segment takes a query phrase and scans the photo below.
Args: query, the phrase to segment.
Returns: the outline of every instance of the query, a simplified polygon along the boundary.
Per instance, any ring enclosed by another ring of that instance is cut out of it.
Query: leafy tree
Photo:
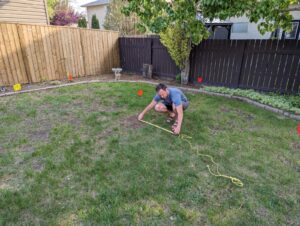
[[[166,46],[171,53],[175,45],[178,50],[182,42],[186,42],[185,46],[192,44],[197,45],[204,39],[206,39],[209,35],[204,23],[205,19],[213,19],[218,18],[222,20],[232,17],[245,15],[253,22],[259,23],[259,29],[262,34],[267,31],[273,31],[277,28],[281,27],[285,30],[291,29],[291,22],[292,17],[290,11],[298,7],[290,8],[293,4],[300,4],[300,0],[130,0],[128,5],[123,8],[123,13],[128,16],[133,13],[137,15],[140,21],[138,27],[144,32],[147,28],[152,32],[160,34],[160,36],[169,39],[169,41],[163,41],[163,43],[170,43]],[[178,35],[183,38],[181,42],[176,41]],[[188,75],[189,70],[187,69],[181,74]],[[181,51],[183,55],[190,56],[185,51]],[[177,32],[179,28],[184,36]],[[169,53],[173,57],[175,54]],[[177,63],[180,68],[182,65]],[[188,48],[189,52],[192,49]],[[173,39],[171,34],[173,32]],[[178,61],[173,58],[175,62]]]
[[[85,28],[87,28],[87,21],[85,16],[81,16],[78,20],[78,27]]]
[[[136,27],[138,20],[137,16],[135,14],[131,14],[129,17],[125,16],[122,12],[122,8],[128,5],[128,1],[124,0],[112,0],[109,5],[108,8],[104,23],[104,28],[108,30],[112,30],[119,31],[121,35],[125,35],[142,34]]]
[[[56,9],[56,10],[52,18],[51,19],[50,24],[53,25],[64,26],[73,24],[77,24],[78,20],[80,16],[79,14],[75,12],[72,8],[68,8],[66,9]]]
[[[185,30],[181,28],[179,24],[177,23],[172,26],[168,27],[165,31],[160,33],[160,38],[163,45],[166,46],[171,57],[175,62],[178,67],[180,68],[181,72],[181,76],[180,76],[182,83],[187,83],[188,81],[188,76],[187,78],[189,67],[189,56],[191,49],[191,45],[190,40],[185,34]]]
[[[92,18],[91,27],[94,29],[100,29],[99,21],[96,16],[97,15],[93,15]]]
[[[59,2],[59,0],[47,0],[47,7],[48,15],[50,19],[52,18],[54,14],[55,8],[58,4]]]

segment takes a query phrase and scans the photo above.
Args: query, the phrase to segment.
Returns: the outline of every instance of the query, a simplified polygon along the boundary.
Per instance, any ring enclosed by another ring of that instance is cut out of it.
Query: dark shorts
[[[167,102],[163,101],[162,104],[164,104],[169,111],[173,111],[173,108],[171,104]],[[186,110],[188,108],[189,104],[188,100],[187,102],[182,101],[184,102],[182,102],[183,110]]]

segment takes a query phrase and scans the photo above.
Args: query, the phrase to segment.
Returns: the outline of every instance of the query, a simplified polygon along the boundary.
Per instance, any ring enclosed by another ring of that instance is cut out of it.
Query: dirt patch
[[[14,190],[14,187],[4,182],[0,182],[0,191],[1,189],[6,190]]]
[[[229,111],[231,110],[226,107],[222,107],[219,109],[223,112],[227,112],[225,113],[231,112]]]
[[[259,216],[260,219],[266,219],[270,216],[269,211],[265,208],[263,207],[259,207],[259,208],[255,210],[256,215]]]
[[[33,146],[29,145],[24,145],[26,146],[23,146],[19,148],[21,152],[24,152],[31,153],[35,151],[35,148]]]
[[[245,112],[239,109],[230,109],[224,106],[223,105],[220,109],[221,112],[227,113],[231,113],[231,112],[238,115],[239,116],[246,119],[251,121],[252,120],[254,119],[254,116],[251,114]]]
[[[102,132],[101,131],[100,138],[108,137],[112,135],[113,134],[113,130],[110,126],[109,128],[105,130]]]
[[[50,131],[51,129],[40,128],[40,130],[34,131],[30,133],[29,134],[30,140],[34,140],[43,141],[48,140]]]
[[[5,175],[1,178],[0,179],[0,191],[1,189],[10,190],[16,190],[16,189],[15,185],[14,187],[12,182],[13,178],[13,175]]]
[[[292,148],[295,150],[300,150],[300,142],[293,142],[292,144]],[[1,153],[1,149],[0,147],[0,151]]]
[[[143,124],[140,122],[138,120],[136,115],[132,115],[132,116],[127,117],[121,120],[121,126],[124,128],[133,129],[137,129],[143,127]]]
[[[220,127],[216,125],[217,126],[212,126],[207,128],[210,130],[210,131],[212,135],[216,135],[220,132],[224,130]]]
[[[40,159],[37,159],[32,162],[32,166],[33,170],[38,171],[36,172],[41,172],[44,168],[44,167]]]

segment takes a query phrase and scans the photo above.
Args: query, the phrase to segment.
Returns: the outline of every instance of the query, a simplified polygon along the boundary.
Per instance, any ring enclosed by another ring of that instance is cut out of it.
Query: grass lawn
[[[66,87],[38,93],[32,93],[0,98],[0,224],[47,225],[231,225],[300,225],[300,137],[297,133],[297,122],[238,101],[198,94],[186,94],[192,103],[185,113],[182,133],[193,136],[192,142],[201,152],[212,155],[219,164],[221,172],[241,179],[245,186],[241,188],[233,185],[229,180],[212,176],[206,168],[209,161],[196,155],[182,139],[136,121],[136,116],[151,100],[154,94],[154,87],[146,84],[120,83],[92,84]],[[170,127],[164,116],[151,111],[144,119],[165,127]],[[144,89],[144,95],[140,98],[136,94],[138,89]]]

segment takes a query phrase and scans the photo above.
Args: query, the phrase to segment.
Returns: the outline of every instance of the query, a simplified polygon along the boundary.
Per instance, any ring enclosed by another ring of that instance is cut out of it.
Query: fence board
[[[243,88],[254,89],[264,91],[271,91],[285,93],[294,92],[299,89],[299,83],[294,90],[293,85],[298,77],[300,76],[299,72],[296,66],[300,56],[300,48],[298,42],[290,40],[281,41],[275,40],[247,40],[245,44],[245,49],[242,63],[234,57],[238,55],[233,56],[231,50],[226,57],[234,59],[235,69],[235,74],[240,71],[238,87]],[[244,41],[237,41],[240,43]],[[229,72],[225,73],[229,75]],[[240,69],[237,67],[240,66]]]
[[[40,25],[14,24],[6,23],[1,22],[0,25],[0,85],[12,85],[18,82],[20,83],[37,82],[51,80],[66,79],[67,72],[71,72],[74,78],[86,75],[99,75],[105,73],[111,73],[111,67],[119,67],[120,60],[119,57],[118,40],[119,36],[118,32],[63,27]]]
[[[150,64],[151,64],[151,57],[152,39],[150,38],[125,38],[123,37],[119,39],[119,43],[121,51],[121,63],[123,70],[127,72],[132,72],[136,73],[141,74],[142,72],[143,63]]]
[[[17,24],[0,24],[0,58],[1,56],[0,63],[0,85],[7,85],[14,84],[18,82],[24,83],[28,82],[28,78],[26,74],[25,66],[22,53],[22,49],[20,47],[20,41],[17,35]]]
[[[192,50],[190,57],[190,74],[189,81],[196,84],[198,76],[203,76],[203,84],[208,85],[213,85],[230,87],[235,88],[243,88],[285,93],[294,93],[299,92],[300,82],[300,44],[299,40],[207,40],[202,42]],[[158,46],[158,39],[152,38],[153,45],[152,46],[149,37],[139,38],[120,38],[120,44],[121,64],[127,71],[139,73],[141,72],[142,63],[152,63],[155,74],[162,76],[165,74],[172,78],[176,77],[176,72],[170,68],[170,56],[165,54]]]
[[[153,67],[153,74],[163,77],[171,78],[175,79],[176,75],[181,72],[177,66],[170,56],[168,52],[166,47],[161,44],[160,39],[155,37],[156,38],[152,38],[152,55],[151,59]]]

